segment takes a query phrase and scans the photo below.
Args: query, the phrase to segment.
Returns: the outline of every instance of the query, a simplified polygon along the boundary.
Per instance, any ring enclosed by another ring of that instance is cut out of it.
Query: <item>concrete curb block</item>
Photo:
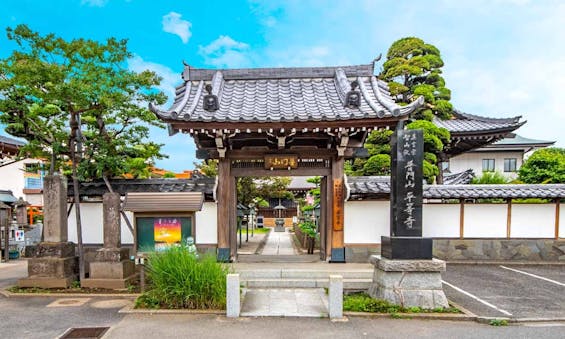
[[[344,316],[355,317],[380,318],[392,318],[394,314],[400,315],[400,319],[409,319],[432,320],[441,320],[464,321],[475,321],[478,319],[476,317],[470,316],[463,314],[439,313],[379,313],[355,312],[344,312]]]
[[[0,294],[8,298],[17,297],[54,297],[58,298],[63,297],[73,297],[71,298],[84,297],[95,298],[100,297],[109,298],[107,297],[124,298],[130,298],[134,299],[140,296],[142,294],[137,294],[107,293],[14,293],[9,291],[5,289],[0,289]]]
[[[201,310],[179,309],[135,309],[132,305],[128,305],[119,310],[118,313],[127,314],[149,314],[153,315],[166,314],[170,315],[171,314],[186,314],[190,315],[191,314],[195,315],[202,314],[225,315],[227,311],[223,310]]]
[[[453,261],[446,261],[446,264],[451,265],[530,265],[535,266],[544,265],[558,265],[560,266],[565,265],[565,262],[561,261],[496,261],[492,261],[484,260],[486,261],[474,260],[455,260]]]
[[[493,320],[506,320],[510,324],[518,324],[539,323],[550,323],[559,322],[557,323],[565,322],[565,317],[547,318],[519,318],[497,317],[477,317],[477,323],[488,324]]]

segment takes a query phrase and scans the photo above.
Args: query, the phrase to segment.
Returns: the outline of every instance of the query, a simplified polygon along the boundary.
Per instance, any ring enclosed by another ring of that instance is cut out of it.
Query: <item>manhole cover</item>
[[[47,305],[47,307],[72,307],[81,306],[88,302],[91,298],[61,298],[63,299],[58,299]]]
[[[69,338],[101,338],[104,333],[110,328],[108,327],[87,327],[83,328],[71,328],[64,333],[60,338],[62,339]]]

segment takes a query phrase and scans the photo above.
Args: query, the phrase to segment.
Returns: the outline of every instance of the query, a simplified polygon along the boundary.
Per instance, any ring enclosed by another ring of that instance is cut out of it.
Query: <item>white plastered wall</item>
[[[203,206],[201,211],[196,212],[195,217],[195,240],[196,244],[217,244],[217,206],[215,202],[204,202]]]
[[[388,236],[390,232],[389,222],[390,216],[389,206],[389,201],[374,201],[366,200],[364,201],[346,201],[344,207],[344,240],[345,244],[376,244],[381,243],[381,236]]]
[[[511,215],[511,238],[552,238],[555,234],[555,204],[512,204]]]
[[[96,202],[94,203],[81,203],[81,214],[82,236],[82,240],[84,244],[103,244],[103,204]],[[69,241],[77,243],[77,234],[75,212],[75,207],[73,206],[68,219],[68,237]],[[133,244],[133,236],[122,215],[121,220],[121,244]],[[125,212],[133,228],[134,223],[133,214],[132,212]],[[69,204],[67,208],[71,205]]]
[[[560,204],[559,207],[559,238],[565,238],[565,204]]]
[[[460,204],[423,204],[423,237],[460,237],[460,232],[459,228],[460,222]]]
[[[464,221],[464,237],[469,238],[499,238],[506,237],[507,213],[506,204],[465,204]]]

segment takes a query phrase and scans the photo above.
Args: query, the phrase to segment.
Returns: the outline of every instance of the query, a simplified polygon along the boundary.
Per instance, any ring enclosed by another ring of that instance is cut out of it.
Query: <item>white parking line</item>
[[[512,316],[512,314],[502,309],[498,308],[498,307],[483,300],[470,293],[463,290],[443,280],[442,279],[442,283],[454,289],[459,292],[464,294],[478,301],[483,304],[500,312],[508,316]]]
[[[511,268],[500,265],[499,267],[512,271],[526,275],[536,278],[553,283],[565,287],[565,284],[557,281],[540,276],[526,272]]]

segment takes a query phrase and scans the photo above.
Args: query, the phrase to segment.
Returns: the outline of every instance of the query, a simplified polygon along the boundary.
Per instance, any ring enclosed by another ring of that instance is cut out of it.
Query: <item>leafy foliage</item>
[[[435,115],[443,119],[450,118],[453,108],[450,102],[451,94],[450,90],[445,87],[445,81],[441,75],[444,64],[438,48],[415,37],[405,37],[394,42],[389,49],[387,55],[387,60],[383,65],[383,70],[380,75],[383,80],[387,81],[392,95],[399,98],[404,103],[408,103],[419,96],[423,96],[428,106],[419,112],[415,118],[430,120]]]
[[[316,238],[319,236],[318,235],[315,223],[311,221],[307,220],[302,222],[299,225],[301,232],[311,238]]]
[[[127,49],[127,41],[110,38],[102,43],[93,40],[79,39],[67,41],[52,34],[41,35],[24,25],[18,25],[15,29],[7,28],[8,38],[19,46],[7,58],[0,60],[0,122],[6,125],[6,130],[9,134],[27,139],[28,143],[22,150],[22,156],[51,158],[51,173],[68,165],[71,136],[81,147],[76,147],[79,174],[83,180],[119,175],[148,167],[154,159],[164,157],[160,152],[160,145],[147,141],[150,126],[161,126],[157,119],[142,103],[152,101],[162,104],[165,100],[165,96],[154,88],[161,80],[155,73],[148,71],[137,73],[127,69],[127,59],[133,55]]]
[[[405,307],[398,305],[392,304],[385,300],[375,299],[364,293],[354,293],[356,294],[345,295],[343,302],[343,311],[378,313],[390,313],[394,314],[399,313],[461,313],[458,309],[450,307],[451,308],[443,308],[425,309],[418,307]]]
[[[474,184],[505,184],[509,183],[509,179],[499,172],[483,172],[483,173],[480,177],[476,177],[472,179],[471,183]]]
[[[519,170],[519,180],[525,183],[532,184],[555,183],[565,183],[565,149],[561,148],[546,148],[535,151],[522,165]]]
[[[179,246],[170,248],[162,252],[154,252],[149,255],[147,268],[148,272],[148,278],[151,282],[150,289],[136,300],[136,308],[169,308],[176,309],[180,308],[197,309],[225,309],[227,266],[216,262],[216,258],[209,254],[199,259],[188,251],[186,247]]]

